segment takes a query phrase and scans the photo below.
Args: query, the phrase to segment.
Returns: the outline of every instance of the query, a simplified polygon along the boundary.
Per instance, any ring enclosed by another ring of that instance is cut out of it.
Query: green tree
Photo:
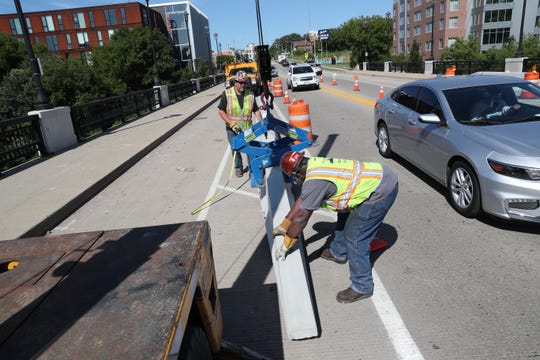
[[[27,113],[33,109],[34,102],[36,98],[36,93],[30,71],[26,69],[12,69],[3,79],[0,85],[0,119],[7,119],[27,115]]]
[[[127,92],[145,89],[152,87],[154,83],[153,60],[149,29],[148,27],[136,26],[138,27],[119,29],[110,39],[109,43],[94,49],[92,56],[93,63],[101,78],[115,94],[122,94]],[[153,34],[159,76],[163,83],[170,83],[174,81],[176,62],[173,57],[171,47],[166,37],[156,29]]]
[[[534,34],[530,34],[523,40],[522,47],[524,55],[530,58],[540,58],[540,39],[536,36]]]
[[[28,65],[28,57],[25,48],[24,44],[19,41],[12,35],[8,34],[0,33],[0,80],[13,69],[20,68]]]
[[[210,72],[207,61],[203,58],[197,58],[196,61],[196,76],[199,77],[205,77],[209,75],[211,73]]]
[[[480,49],[480,42],[474,35],[470,35],[466,40],[462,39],[456,39],[455,43],[451,47],[444,49],[441,55],[441,59],[446,60],[473,60],[481,58]]]
[[[420,48],[418,43],[414,37],[411,47],[408,61],[414,64],[417,64],[422,62],[422,58],[420,54]]]

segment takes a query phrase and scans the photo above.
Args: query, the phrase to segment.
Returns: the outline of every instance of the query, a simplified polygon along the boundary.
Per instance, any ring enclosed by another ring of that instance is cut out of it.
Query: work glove
[[[283,261],[284,261],[290,248],[292,248],[294,245],[298,240],[297,238],[292,238],[286,235],[282,245],[276,250],[275,256],[276,260]]]
[[[511,108],[513,107],[506,105],[502,107],[501,112],[502,114],[506,114],[507,113],[511,110],[513,109]]]
[[[290,219],[286,218],[284,218],[280,225],[273,229],[272,234],[273,237],[278,236],[278,235],[285,236],[288,229],[292,222]]]

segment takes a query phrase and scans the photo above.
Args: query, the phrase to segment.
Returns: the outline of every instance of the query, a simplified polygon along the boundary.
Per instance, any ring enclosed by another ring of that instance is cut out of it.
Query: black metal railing
[[[0,174],[9,169],[22,164],[33,159],[46,155],[46,150],[40,128],[38,115],[32,115],[9,119],[0,121]]]
[[[456,64],[456,71],[455,75],[466,75],[482,71],[503,72],[505,71],[505,59],[498,59],[496,60],[466,60],[454,61],[450,60],[438,61],[434,61],[433,65],[434,67],[433,74],[445,74],[446,70]]]
[[[147,89],[140,91],[74,106],[71,109],[71,116],[77,138],[79,142],[96,135],[112,127],[135,119],[158,108],[161,102],[161,97],[159,89]]]
[[[186,81],[174,84],[168,85],[168,89],[169,99],[171,102],[175,102],[190,96],[196,93],[197,89],[196,82],[189,80],[191,81]]]
[[[525,72],[532,71],[534,65],[535,67],[536,65],[536,70],[539,71],[540,71],[540,58],[525,58],[523,62],[523,66],[522,71]]]
[[[385,66],[384,64],[386,63],[382,62],[368,62],[367,65],[367,70],[374,71],[384,71]]]
[[[398,72],[419,73],[424,73],[425,69],[425,63],[423,62],[390,62],[390,71],[393,72]]]

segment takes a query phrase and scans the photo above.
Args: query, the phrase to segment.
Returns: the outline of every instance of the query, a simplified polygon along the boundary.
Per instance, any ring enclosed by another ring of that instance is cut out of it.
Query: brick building
[[[92,48],[106,44],[117,29],[126,28],[142,25],[148,25],[147,12],[146,6],[136,2],[98,6],[24,13],[31,43],[34,44],[41,43],[45,44],[51,53],[55,53],[65,58],[72,56],[79,56],[87,52],[91,52]],[[14,35],[22,40],[24,35],[18,14],[0,14],[0,32]],[[153,26],[158,27],[164,34],[168,35],[167,28],[160,14],[154,10],[150,9]]]

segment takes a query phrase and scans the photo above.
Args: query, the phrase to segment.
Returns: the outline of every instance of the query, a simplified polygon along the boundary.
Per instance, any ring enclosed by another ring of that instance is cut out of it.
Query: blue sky
[[[259,0],[264,42],[270,46],[275,39],[291,33],[305,34],[311,30],[327,29],[339,26],[350,19],[355,17],[379,15],[384,17],[386,12],[392,10],[393,0],[360,0],[356,1],[346,0]],[[218,39],[223,49],[234,47],[240,49],[251,43],[259,44],[259,40],[256,13],[256,0],[194,0],[190,2],[207,16],[209,20],[211,33],[218,33]],[[62,9],[118,3],[137,2],[128,0],[55,0],[51,1],[35,0],[19,0],[22,8],[23,12],[39,11],[53,9]],[[15,5],[13,0],[0,0],[0,14],[16,13]],[[174,0],[150,0],[150,5],[171,2]],[[212,47],[215,52],[215,41],[212,36]],[[140,4],[146,4],[146,0],[139,0]]]

